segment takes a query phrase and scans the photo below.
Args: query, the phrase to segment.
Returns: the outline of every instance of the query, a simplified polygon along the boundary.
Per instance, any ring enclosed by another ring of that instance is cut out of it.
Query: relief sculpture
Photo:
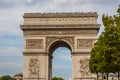
[[[36,58],[31,58],[29,62],[29,70],[31,74],[38,75],[39,71],[39,60]]]
[[[26,42],[26,48],[29,49],[43,49],[43,40],[41,39],[27,39]]]
[[[48,46],[53,42],[57,40],[58,41],[60,40],[63,41],[61,40],[69,42],[72,46],[73,48],[74,46],[74,37],[47,37],[46,40],[46,45]]]
[[[98,16],[96,12],[89,12],[83,13],[85,12],[79,13],[81,12],[66,13],[62,12],[64,13],[26,13],[23,15],[24,21],[22,25],[20,25],[21,30],[22,29],[24,36],[24,48],[23,52],[24,60],[23,80],[52,80],[52,73],[53,69],[52,64],[52,59],[54,55],[54,51],[59,47],[65,47],[69,49],[70,49],[71,56],[72,62],[72,80],[91,80],[88,78],[90,78],[94,75],[91,75],[89,68],[89,63],[90,51],[93,46],[94,41],[96,40],[96,36],[99,30],[100,26],[101,25],[97,23],[97,20]],[[62,52],[63,51],[59,52],[62,53]]]
[[[73,47],[74,45],[74,37],[64,37],[66,38],[62,38],[72,44]]]
[[[88,39],[90,40],[82,39],[78,39],[77,42],[77,48],[80,49],[88,49],[92,47],[92,40]]]
[[[46,40],[46,45],[49,46],[51,42],[52,42],[58,39],[58,37],[47,37]]]
[[[81,77],[91,77],[90,71],[89,68],[89,59],[87,57],[85,58],[80,59],[80,71]]]

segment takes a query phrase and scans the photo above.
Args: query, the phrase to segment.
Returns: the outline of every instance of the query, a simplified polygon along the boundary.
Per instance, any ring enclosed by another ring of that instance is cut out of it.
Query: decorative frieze
[[[46,40],[46,46],[49,46],[50,44],[58,39],[59,41],[59,38],[57,37],[47,37]]]
[[[26,49],[43,49],[43,39],[27,39],[26,42]]]
[[[24,31],[24,35],[72,35],[85,34],[96,34],[97,32],[97,30],[78,30],[80,29],[74,30],[69,30],[63,29],[65,30],[61,30],[55,29],[57,30],[26,30]]]
[[[21,28],[24,30],[32,30],[36,29],[34,30],[38,29],[42,30],[43,29],[62,29],[60,28],[65,29],[70,29],[68,30],[73,29],[98,29],[100,26],[100,24],[56,24],[48,25],[50,24],[38,25],[34,25],[30,24],[32,25],[21,25]]]
[[[92,46],[93,40],[91,39],[77,39],[77,49],[90,49]]]
[[[65,41],[69,43],[69,46],[73,45],[71,46],[74,47],[74,37],[47,37],[46,40],[46,45],[48,46],[55,41]]]
[[[85,23],[86,25],[86,23],[89,24],[93,24],[97,23],[96,20],[97,22],[96,17],[81,17],[79,18],[25,18],[24,24],[81,24]]]
[[[74,37],[63,37],[63,39],[67,41],[74,47]]]

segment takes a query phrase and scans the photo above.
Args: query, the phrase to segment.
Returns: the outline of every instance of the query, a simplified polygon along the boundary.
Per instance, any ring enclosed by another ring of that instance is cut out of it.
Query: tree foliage
[[[91,51],[91,56],[89,66],[90,64],[90,71],[93,73],[103,72],[105,73],[116,72],[120,71],[120,5],[117,11],[117,14],[113,16],[103,15],[102,18],[103,24],[105,28],[104,27],[104,32],[102,32],[102,33],[94,45],[94,46]]]
[[[65,80],[63,78],[59,77],[53,77],[52,80]]]
[[[13,80],[11,76],[7,75],[0,77],[0,80]]]

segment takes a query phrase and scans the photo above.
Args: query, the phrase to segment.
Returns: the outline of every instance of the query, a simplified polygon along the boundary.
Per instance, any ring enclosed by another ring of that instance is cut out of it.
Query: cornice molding
[[[74,24],[70,25],[71,24],[67,25],[20,25],[21,29],[23,30],[28,29],[26,30],[30,29],[28,30],[35,29],[99,29],[100,28],[100,24],[78,24],[72,25]]]
[[[46,52],[38,52],[30,51],[32,52],[23,51],[23,54],[49,54]]]
[[[98,16],[97,12],[85,12],[87,13],[80,12],[77,12],[73,13],[26,13],[22,16],[25,18],[60,18],[73,17],[98,17]]]

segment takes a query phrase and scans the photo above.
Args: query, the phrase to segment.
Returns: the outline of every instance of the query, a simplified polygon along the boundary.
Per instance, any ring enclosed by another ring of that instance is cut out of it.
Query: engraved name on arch
[[[26,48],[29,49],[43,49],[43,39],[27,39],[26,42]]]
[[[90,39],[77,39],[77,48],[80,49],[88,49],[92,47],[92,40]]]

